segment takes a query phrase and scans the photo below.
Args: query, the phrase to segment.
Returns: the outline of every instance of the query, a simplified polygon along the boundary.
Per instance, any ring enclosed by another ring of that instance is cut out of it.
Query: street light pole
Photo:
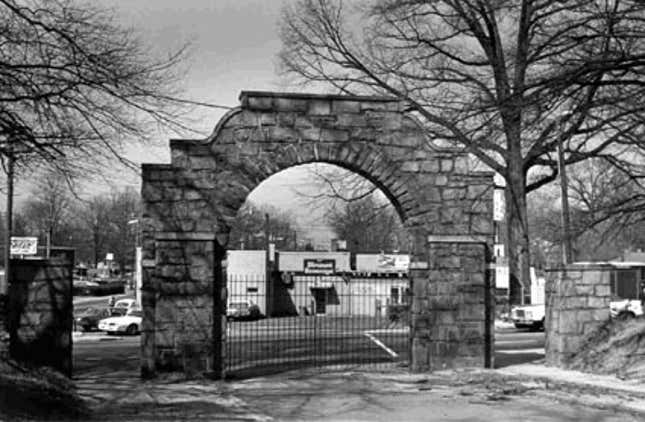
[[[267,317],[272,316],[272,307],[273,295],[271,279],[272,270],[271,266],[270,247],[270,218],[268,213],[265,213],[265,225],[264,229],[265,245],[265,269],[266,287],[265,289],[266,293],[265,310]]]

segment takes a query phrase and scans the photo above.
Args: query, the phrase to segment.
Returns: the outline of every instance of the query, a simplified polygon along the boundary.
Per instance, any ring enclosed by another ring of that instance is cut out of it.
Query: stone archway
[[[241,105],[223,117],[207,140],[170,140],[171,164],[143,164],[143,292],[142,375],[149,376],[160,370],[181,370],[187,373],[210,373],[216,377],[221,376],[225,335],[224,328],[225,284],[222,280],[220,263],[225,253],[230,223],[250,192],[269,176],[292,166],[316,162],[335,164],[364,176],[381,189],[396,208],[413,239],[413,249],[409,275],[413,288],[411,332],[411,368],[417,372],[458,366],[491,366],[493,353],[493,300],[487,266],[492,237],[492,173],[470,171],[467,155],[457,150],[433,148],[416,121],[403,112],[403,104],[394,99],[378,97],[297,94],[262,92],[241,92]]]

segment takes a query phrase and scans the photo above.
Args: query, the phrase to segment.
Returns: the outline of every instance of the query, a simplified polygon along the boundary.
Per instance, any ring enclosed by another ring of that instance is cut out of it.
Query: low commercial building
[[[379,254],[358,254],[355,258],[355,268],[351,268],[352,258],[349,252],[283,251],[276,252],[269,281],[266,281],[266,251],[229,251],[227,263],[227,279],[229,295],[229,303],[235,300],[250,299],[259,305],[263,313],[270,316],[303,315],[344,315],[385,316],[388,311],[388,306],[406,303],[409,293],[407,273],[408,257],[402,254],[391,255]]]

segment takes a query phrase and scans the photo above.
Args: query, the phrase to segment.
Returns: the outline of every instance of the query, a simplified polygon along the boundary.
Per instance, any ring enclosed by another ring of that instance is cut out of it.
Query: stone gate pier
[[[142,190],[144,205],[142,218],[143,258],[143,292],[142,375],[151,376],[161,370],[182,371],[189,375],[206,374],[221,378],[226,340],[225,327],[226,283],[220,263],[225,257],[231,223],[250,192],[268,177],[290,167],[318,162],[338,165],[365,177],[381,189],[396,209],[412,238],[410,278],[413,292],[410,333],[412,370],[423,371],[467,365],[491,366],[493,358],[493,287],[487,271],[492,243],[492,173],[472,170],[468,155],[461,150],[438,148],[426,135],[419,122],[404,112],[404,105],[395,99],[382,97],[301,94],[247,91],[240,94],[240,106],[225,115],[206,140],[170,140],[171,160],[169,164],[144,164]]]

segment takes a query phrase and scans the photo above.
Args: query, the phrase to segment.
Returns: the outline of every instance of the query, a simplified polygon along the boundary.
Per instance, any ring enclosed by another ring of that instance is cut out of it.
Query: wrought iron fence
[[[408,278],[397,275],[363,275],[347,273],[331,275],[278,274],[268,283],[264,277],[228,277],[226,372],[230,379],[303,367],[315,367],[335,365],[376,365],[405,364],[409,359],[409,295]]]

